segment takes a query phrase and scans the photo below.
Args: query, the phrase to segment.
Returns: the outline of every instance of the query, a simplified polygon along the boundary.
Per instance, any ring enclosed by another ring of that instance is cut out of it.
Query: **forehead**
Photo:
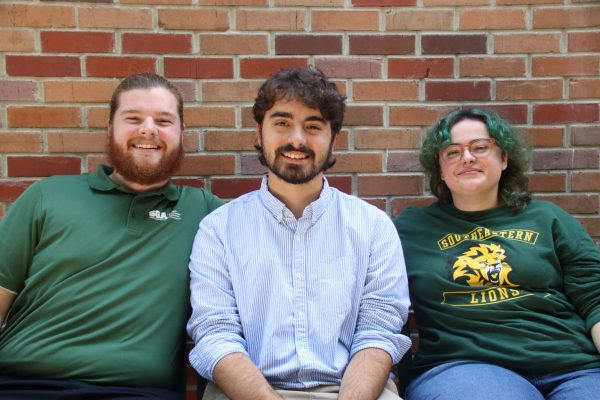
[[[274,114],[279,114],[281,113],[288,114],[287,117],[298,119],[303,119],[311,117],[315,117],[324,118],[319,110],[308,106],[302,102],[296,99],[287,99],[283,99],[277,100],[274,104],[265,114],[268,117]]]
[[[486,125],[482,121],[475,119],[463,119],[455,124],[450,131],[452,139],[452,142],[459,142],[457,143],[467,142],[474,139],[481,138],[489,138],[490,136]]]
[[[161,87],[152,87],[154,88],[142,89],[134,89],[122,92],[119,97],[119,101],[118,112],[144,111],[145,112],[167,112],[177,115],[178,106],[176,97],[168,89]]]

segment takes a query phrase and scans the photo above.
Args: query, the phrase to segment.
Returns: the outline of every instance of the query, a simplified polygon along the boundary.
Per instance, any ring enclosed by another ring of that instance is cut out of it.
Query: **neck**
[[[285,204],[288,209],[292,212],[297,219],[301,217],[305,208],[319,197],[323,186],[323,177],[321,173],[308,182],[303,184],[289,184],[269,171],[268,178],[268,187],[270,192],[277,198]]]
[[[160,182],[147,185],[142,184],[130,181],[126,179],[120,174],[115,170],[108,176],[113,180],[113,181],[120,185],[129,189],[134,192],[139,193],[143,193],[158,189],[164,186],[168,181],[168,179]]]
[[[500,200],[496,192],[492,191],[492,195],[478,198],[472,197],[464,198],[460,196],[453,196],[453,201],[454,207],[460,210],[469,212],[486,210],[498,207],[500,204]]]

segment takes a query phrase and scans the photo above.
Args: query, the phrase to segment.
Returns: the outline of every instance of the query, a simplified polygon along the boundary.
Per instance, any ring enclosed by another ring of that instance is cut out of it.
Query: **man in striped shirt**
[[[330,187],[322,172],[334,164],[332,152],[342,125],[345,103],[335,85],[316,69],[293,68],[279,71],[260,87],[253,109],[257,125],[257,146],[261,162],[269,168],[260,189],[242,196],[217,210],[202,221],[193,248],[190,265],[193,313],[187,330],[197,343],[190,356],[191,362],[201,375],[210,380],[204,399],[276,399],[281,398],[398,399],[393,382],[389,380],[390,369],[410,347],[410,340],[399,333],[407,318],[409,303],[406,274],[400,242],[392,223],[385,213],[368,203]]]

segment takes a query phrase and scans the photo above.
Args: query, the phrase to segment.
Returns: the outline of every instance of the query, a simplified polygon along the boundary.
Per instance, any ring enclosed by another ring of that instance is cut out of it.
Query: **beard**
[[[292,184],[303,184],[309,182],[321,173],[326,170],[330,160],[333,148],[333,141],[328,150],[327,155],[323,160],[317,161],[315,157],[315,152],[306,146],[296,148],[289,143],[276,149],[272,158],[267,156],[263,146],[261,150],[264,159],[269,170],[285,182]],[[284,159],[283,152],[295,151],[307,154],[309,158],[315,160],[312,164],[304,166],[303,165],[287,164]]]
[[[114,141],[114,135],[109,133],[107,152],[108,161],[115,171],[128,181],[134,183],[144,185],[151,185],[166,181],[170,178],[180,165],[184,155],[183,146],[181,142],[176,148],[163,155],[158,164],[138,160]]]

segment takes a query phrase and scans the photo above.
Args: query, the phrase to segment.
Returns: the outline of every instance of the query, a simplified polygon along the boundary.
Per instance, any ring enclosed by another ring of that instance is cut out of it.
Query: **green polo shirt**
[[[0,286],[17,293],[4,328],[0,335],[0,370],[3,375],[55,379],[75,379],[100,384],[135,386],[175,387],[180,381],[185,324],[189,315],[188,263],[193,240],[201,219],[223,202],[205,190],[169,184],[158,190],[139,195],[121,187],[108,177],[109,167],[100,167],[97,173],[77,176],[57,176],[35,183],[15,202],[0,224]]]

